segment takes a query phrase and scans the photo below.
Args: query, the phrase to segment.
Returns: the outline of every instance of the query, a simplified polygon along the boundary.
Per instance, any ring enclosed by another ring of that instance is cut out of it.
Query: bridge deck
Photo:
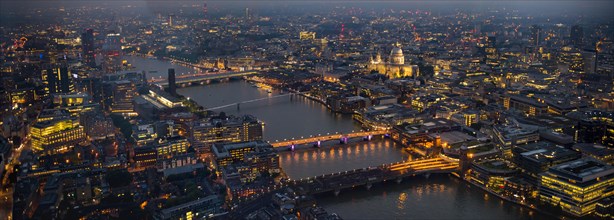
[[[451,162],[438,158],[432,158],[423,160],[407,161],[395,164],[384,165],[377,167],[354,170],[330,174],[292,181],[288,184],[298,187],[308,194],[315,194],[330,191],[338,191],[343,189],[366,185],[368,189],[371,184],[381,182],[396,180],[400,181],[402,178],[424,173],[442,173],[451,172],[459,168],[458,163]]]
[[[287,140],[276,142],[269,143],[274,147],[284,147],[292,145],[298,145],[311,143],[315,143],[319,141],[339,140],[343,138],[347,138],[364,137],[374,135],[381,135],[389,133],[385,130],[378,130],[374,131],[366,131],[356,132],[344,134],[330,134],[311,137],[299,139]]]
[[[244,71],[242,72],[219,73],[217,74],[193,74],[187,75],[177,76],[176,83],[180,84],[183,83],[187,83],[204,81],[208,80],[228,78],[236,77],[240,77],[250,75],[256,74],[259,72],[253,71]],[[161,85],[168,85],[168,80],[165,78],[161,78],[159,79],[149,80],[149,83],[155,83]]]

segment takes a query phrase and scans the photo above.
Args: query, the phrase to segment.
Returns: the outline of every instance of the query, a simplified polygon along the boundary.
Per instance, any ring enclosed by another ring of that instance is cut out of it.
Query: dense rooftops
[[[603,162],[590,158],[584,158],[575,160],[552,167],[548,170],[548,173],[553,174],[561,178],[567,179],[571,181],[575,181],[577,185],[581,186],[585,186],[590,185],[602,178],[606,179],[614,177],[614,167]]]

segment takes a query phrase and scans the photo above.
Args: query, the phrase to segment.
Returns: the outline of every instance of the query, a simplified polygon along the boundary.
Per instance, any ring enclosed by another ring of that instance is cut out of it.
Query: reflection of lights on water
[[[420,187],[416,188],[416,190],[417,198],[421,198],[424,192],[422,191],[424,190],[423,187]]]
[[[397,207],[399,209],[403,209],[405,208],[405,204],[404,204],[407,198],[407,194],[404,192],[400,194],[398,198]]]
[[[403,202],[406,201],[407,197],[407,194],[404,192],[400,194],[399,197],[399,201]]]

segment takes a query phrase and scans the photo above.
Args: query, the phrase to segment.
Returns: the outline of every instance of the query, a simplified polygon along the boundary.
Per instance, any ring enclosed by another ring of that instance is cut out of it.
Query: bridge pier
[[[347,144],[348,142],[348,137],[347,136],[343,136],[340,140],[340,144]]]
[[[237,103],[237,110],[240,110],[240,103]]]
[[[321,146],[321,141],[320,142],[319,140],[312,145],[315,147],[320,148]]]
[[[337,196],[340,194],[340,189],[335,189],[334,191],[334,195]]]

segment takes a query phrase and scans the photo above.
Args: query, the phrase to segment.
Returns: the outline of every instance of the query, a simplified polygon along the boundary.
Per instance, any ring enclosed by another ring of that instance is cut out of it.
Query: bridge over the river
[[[441,157],[408,161],[405,161],[373,167],[364,168],[312,177],[294,180],[283,181],[278,187],[274,187],[267,192],[253,197],[242,202],[239,206],[242,209],[236,209],[230,212],[229,219],[243,219],[245,215],[252,212],[262,205],[264,201],[269,200],[276,193],[285,191],[288,186],[303,195],[310,195],[322,193],[333,192],[336,196],[343,190],[349,190],[358,187],[364,187],[368,190],[372,188],[374,184],[389,182],[401,183],[404,178],[417,175],[429,175],[432,173],[449,173],[459,170],[459,163],[454,161],[449,161]]]
[[[449,173],[459,168],[458,162],[448,161],[439,157],[434,158],[424,159],[409,161],[405,161],[397,163],[342,172],[335,173],[295,180],[290,180],[287,184],[291,186],[305,194],[315,194],[329,192],[334,192],[337,196],[341,190],[362,186],[370,189],[373,184],[388,181],[393,181],[400,183],[403,178],[420,174],[443,173]]]
[[[176,76],[176,84],[180,85],[183,84],[190,84],[208,82],[206,81],[214,80],[230,78],[241,77],[256,74],[259,72],[255,71],[241,71],[243,72],[238,72],[216,73],[200,73]],[[154,79],[147,81],[150,83],[157,84],[163,86],[168,86],[168,79],[164,78],[157,78],[159,79]]]
[[[250,103],[255,102],[272,99],[289,96],[294,95],[299,95],[303,93],[296,93],[292,92],[292,93],[281,94],[277,95],[260,98],[245,101],[237,102],[234,103],[208,108],[204,110],[216,110],[230,107],[235,106],[237,106],[237,108],[240,108],[240,104]]]
[[[374,131],[361,131],[348,133],[344,134],[340,133],[311,136],[306,138],[286,140],[281,141],[269,142],[274,147],[286,147],[295,145],[299,145],[312,143],[319,146],[321,142],[333,140],[338,140],[343,143],[347,143],[348,139],[359,137],[362,137],[370,140],[372,136],[377,135],[383,135],[389,132],[386,130],[376,130]]]

